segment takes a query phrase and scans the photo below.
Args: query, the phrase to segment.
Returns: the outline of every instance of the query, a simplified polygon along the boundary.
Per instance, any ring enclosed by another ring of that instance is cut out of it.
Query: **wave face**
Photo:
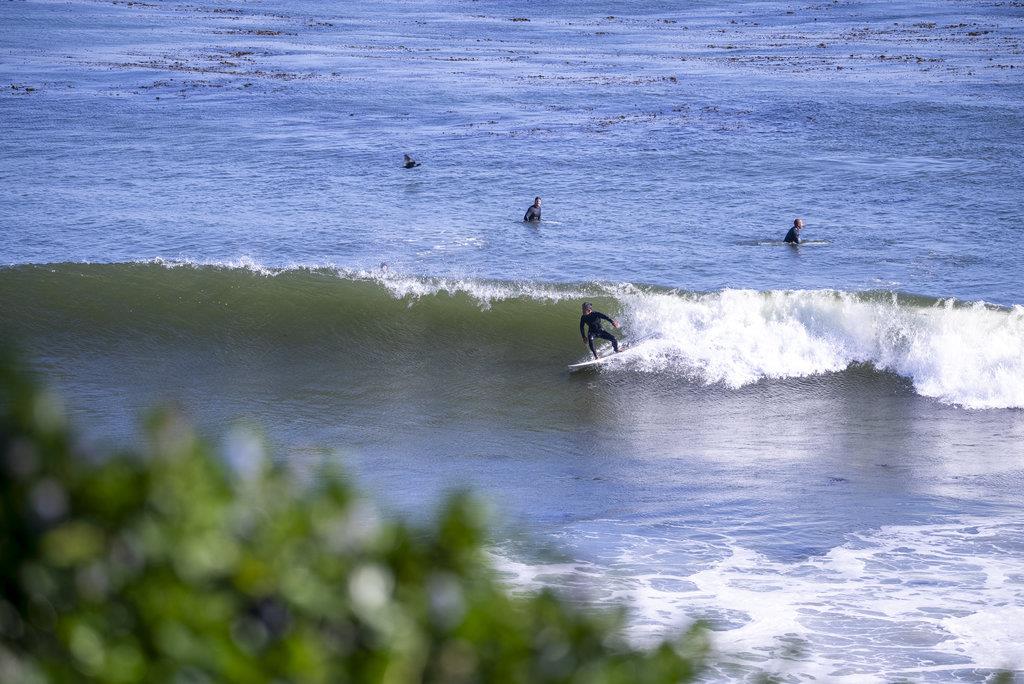
[[[0,268],[0,303],[13,336],[34,347],[89,350],[104,345],[130,349],[151,341],[161,346],[211,346],[228,353],[282,347],[301,350],[313,364],[344,349],[350,363],[394,365],[438,355],[438,363],[483,355],[498,373],[513,373],[519,364],[547,367],[553,372],[584,355],[577,333],[579,301],[593,299],[595,307],[619,318],[627,337],[644,342],[604,366],[601,373],[659,374],[698,384],[737,388],[769,380],[821,376],[861,365],[908,379],[918,394],[970,409],[1024,408],[1024,306],[1008,308],[884,292],[726,290],[699,294],[630,284],[546,284],[429,278],[310,265],[273,269],[249,262],[210,264],[159,261],[142,263],[37,265]]]

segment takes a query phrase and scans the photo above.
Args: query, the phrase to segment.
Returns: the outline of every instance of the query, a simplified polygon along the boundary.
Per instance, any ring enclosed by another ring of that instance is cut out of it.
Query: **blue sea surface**
[[[784,3],[529,3],[514,11],[500,3],[226,3],[210,6],[24,2],[5,4],[2,115],[4,262],[123,261],[156,258],[225,261],[245,256],[265,264],[392,265],[409,273],[555,281],[630,281],[709,291],[724,287],[886,289],[1014,304],[1024,301],[1020,246],[1023,146],[1020,9],[979,3],[832,3],[796,8]],[[797,252],[777,244],[797,215],[808,221],[804,237],[817,243]],[[544,196],[544,222],[538,227],[518,223],[534,195]],[[404,151],[423,162],[416,170],[400,168]]]

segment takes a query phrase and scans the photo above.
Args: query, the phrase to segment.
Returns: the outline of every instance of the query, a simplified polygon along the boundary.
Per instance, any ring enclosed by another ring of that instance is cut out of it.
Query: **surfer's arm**
[[[607,321],[612,324],[614,328],[618,329],[620,327],[619,323],[615,320],[602,313],[598,312],[597,311],[597,315],[602,319]]]
[[[584,333],[584,319],[585,318],[581,317],[579,327],[581,337],[585,342],[586,340],[586,336]]]

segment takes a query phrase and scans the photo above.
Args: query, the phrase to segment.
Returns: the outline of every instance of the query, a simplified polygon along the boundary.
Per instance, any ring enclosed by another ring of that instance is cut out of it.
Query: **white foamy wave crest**
[[[529,299],[548,302],[555,302],[567,299],[577,299],[587,296],[581,291],[541,285],[525,282],[505,282],[485,281],[468,278],[431,278],[415,276],[408,276],[387,272],[371,272],[361,271],[353,275],[363,278],[375,280],[387,289],[392,296],[398,299],[414,299],[441,294],[466,296],[473,300],[483,309],[489,308],[492,303],[512,299]]]
[[[626,321],[634,335],[655,337],[616,362],[651,371],[681,370],[702,381],[739,387],[768,378],[790,378],[839,371],[859,362],[912,379],[917,393],[968,408],[1024,408],[1024,307],[1001,309],[983,303],[955,304],[951,299],[928,307],[894,295],[884,298],[830,291],[776,291],[726,290],[719,293],[689,295],[673,293],[621,292]]]
[[[483,309],[489,308],[492,303],[513,299],[531,299],[539,301],[554,302],[570,299],[579,299],[596,294],[610,294],[607,287],[595,284],[586,289],[540,284],[522,281],[491,281],[465,277],[444,277],[409,275],[384,265],[376,268],[349,268],[326,262],[292,263],[277,265],[269,265],[249,256],[243,256],[233,259],[221,260],[171,259],[157,258],[140,262],[159,265],[169,269],[182,268],[210,268],[230,270],[243,270],[266,277],[274,277],[284,274],[298,272],[329,274],[344,280],[376,282],[387,290],[393,298],[414,300],[437,295],[463,295],[473,300]]]
[[[256,274],[268,277],[272,277],[284,272],[301,268],[311,269],[316,267],[293,266],[275,267],[266,265],[254,258],[247,256],[241,256],[235,259],[225,260],[204,260],[183,258],[179,259],[168,259],[159,257],[149,260],[141,261],[136,263],[149,263],[161,266],[168,269],[185,268],[213,268],[246,270]]]

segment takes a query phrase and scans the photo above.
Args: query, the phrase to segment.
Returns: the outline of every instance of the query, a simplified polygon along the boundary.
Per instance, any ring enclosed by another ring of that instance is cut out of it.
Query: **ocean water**
[[[500,525],[491,553],[514,587],[552,586],[629,609],[631,634],[644,642],[706,617],[726,658],[710,678],[730,681],[760,668],[795,681],[983,681],[998,668],[1024,668],[1024,238],[1024,9],[1014,2],[494,2],[122,2],[25,0],[0,6],[0,336],[24,348],[31,364],[66,397],[73,418],[91,442],[132,443],[144,411],[173,400],[209,435],[232,434],[236,424],[259,424],[279,456],[301,468],[339,459],[384,508],[425,516],[446,491],[467,486],[492,503]],[[565,366],[586,356],[576,323],[584,299],[619,319],[635,348],[595,370],[570,374]],[[808,222],[799,249],[780,243],[795,216]],[[535,195],[544,196],[542,223],[519,221]],[[401,169],[403,152],[423,163]]]

